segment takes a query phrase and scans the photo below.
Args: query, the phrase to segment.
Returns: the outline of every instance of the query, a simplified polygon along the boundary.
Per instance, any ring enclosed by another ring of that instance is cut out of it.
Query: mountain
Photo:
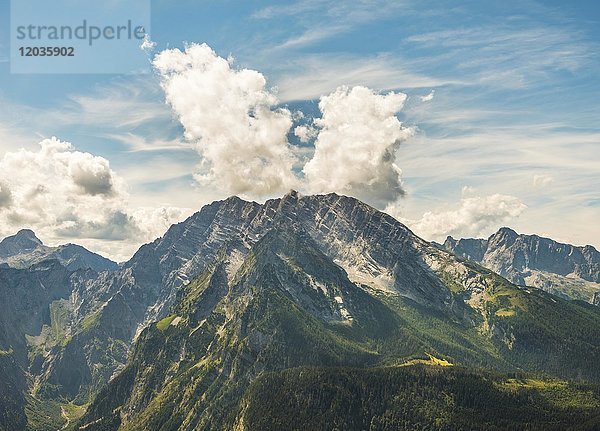
[[[600,305],[600,252],[590,245],[579,247],[562,243],[535,235],[523,235],[505,227],[486,239],[455,239],[449,236],[441,247],[459,256],[472,260],[496,272],[516,284],[537,287],[568,299],[576,299]]]
[[[265,422],[256,422],[261,415],[281,421],[276,411],[265,412],[261,404],[274,407],[281,401],[271,396],[298,388],[296,401],[281,407],[283,412],[296,417],[309,400],[314,411],[324,411],[327,400],[338,403],[359,386],[357,410],[345,423],[343,406],[337,404],[319,426],[305,417],[298,427],[362,429],[364,419],[388,426],[374,429],[425,429],[438,419],[428,414],[410,416],[401,428],[396,420],[404,412],[433,407],[447,418],[452,411],[475,414],[465,391],[477,388],[486,404],[462,426],[484,429],[484,416],[498,415],[504,407],[513,410],[515,428],[550,429],[541,418],[550,417],[554,424],[593,422],[598,400],[596,384],[600,383],[600,309],[581,302],[568,301],[542,291],[516,286],[488,269],[458,257],[418,237],[398,221],[353,198],[333,194],[309,196],[294,193],[260,204],[233,197],[207,205],[188,219],[169,228],[163,237],[141,247],[132,258],[113,271],[71,270],[54,259],[24,268],[0,268],[8,286],[0,303],[16,310],[5,315],[0,329],[7,334],[0,346],[0,374],[8,376],[0,398],[0,429],[21,429],[25,421],[29,430],[79,429],[96,430],[262,429]],[[302,399],[315,380],[339,382],[322,389],[315,385],[314,398]],[[414,404],[399,395],[418,386],[423,388]],[[381,393],[382,377],[394,384]],[[427,401],[434,392],[448,395]],[[32,295],[18,298],[21,291]]]
[[[541,418],[572,389],[562,378],[591,383],[588,389],[573,385],[574,401],[554,408],[558,424],[594,422],[599,400],[595,384],[600,383],[600,309],[585,304],[563,300],[540,290],[516,286],[486,268],[462,259],[421,239],[396,220],[355,199],[336,195],[302,196],[293,192],[260,205],[234,197],[208,205],[185,221],[170,228],[164,237],[143,247],[121,269],[102,280],[101,296],[105,299],[86,335],[77,341],[78,358],[86,358],[91,383],[100,376],[87,354],[97,343],[133,342],[128,358],[114,356],[107,369],[113,371],[109,384],[101,389],[81,419],[72,423],[73,429],[118,430],[264,429],[265,422],[255,422],[266,412],[282,421],[276,410],[284,393],[292,397],[283,411],[293,418],[305,411],[301,407],[312,401],[323,412],[326,396],[338,403],[331,416],[314,429],[332,429],[336,423],[343,424],[343,399],[354,392],[352,381],[363,382],[360,420],[383,421],[393,398],[424,383],[415,407],[407,397],[397,407],[400,411],[427,410],[427,406],[474,415],[464,426],[484,430],[486,411],[499,415],[505,405],[516,411],[513,426],[550,430]],[[424,429],[437,419],[426,415],[407,420],[401,428],[392,416],[386,429]],[[466,388],[480,387],[482,407],[463,397]],[[503,374],[493,378],[464,371],[459,367],[486,368]],[[389,372],[393,378],[388,392],[382,393],[381,379]],[[336,382],[310,393],[315,381]],[[356,378],[338,379],[351,368]],[[67,371],[68,360],[53,369]],[[433,392],[447,396],[426,401]],[[361,429],[362,425],[348,422],[348,429]],[[260,389],[268,375],[275,379]],[[526,373],[518,381],[513,373]],[[423,378],[416,369],[425,366]]]
[[[45,358],[49,357],[55,349],[70,336],[69,322],[71,312],[75,306],[74,298],[81,294],[85,281],[98,276],[91,270],[80,270],[72,272],[55,260],[48,260],[33,265],[26,269],[19,269],[7,267],[0,268],[0,373],[2,383],[0,385],[0,429],[14,430],[25,429],[26,418],[25,411],[27,404],[28,394],[35,394],[37,384],[36,377]]]
[[[75,244],[68,244],[55,247],[45,246],[36,236],[34,232],[28,229],[22,229],[17,234],[4,238],[0,243],[0,264],[5,263],[14,268],[26,268],[41,261],[53,259],[57,260],[64,266],[70,270],[84,269],[88,268],[98,272],[113,270],[117,268],[117,264],[112,261]]]
[[[40,404],[36,398],[39,391],[39,384],[44,363],[50,360],[71,335],[73,320],[76,315],[82,298],[86,296],[86,284],[98,277],[98,272],[116,268],[116,264],[79,246],[71,244],[57,247],[45,247],[31,230],[23,230],[0,241],[0,304],[0,393],[0,429],[16,430],[25,428],[29,419],[25,413]]]
[[[8,258],[20,254],[34,251],[34,250],[43,245],[41,241],[36,237],[34,232],[28,229],[22,229],[17,234],[4,238],[0,243],[0,258]]]

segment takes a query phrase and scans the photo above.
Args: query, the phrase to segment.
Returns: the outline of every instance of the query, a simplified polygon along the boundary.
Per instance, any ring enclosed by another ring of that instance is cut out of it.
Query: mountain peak
[[[457,241],[456,239],[449,235],[448,235],[445,240],[443,244],[444,244],[444,246],[448,245],[453,247],[456,245]]]
[[[18,238],[29,239],[36,242],[40,244],[42,244],[42,242],[31,229],[20,229],[13,237]]]
[[[11,256],[17,254],[34,250],[43,244],[41,240],[39,240],[33,231],[29,229],[22,229],[14,235],[4,238],[0,243],[0,256]]]
[[[76,244],[68,244],[55,247],[45,246],[32,230],[28,229],[21,229],[14,235],[7,237],[0,242],[0,262],[5,262],[10,266],[16,268],[26,268],[34,264],[47,260],[56,260],[66,268],[72,271],[89,268],[98,272],[116,269],[117,264]]]
[[[519,234],[511,228],[505,227],[501,227],[497,232],[493,234],[488,238],[488,242],[498,244],[504,244],[507,246],[509,246],[515,242],[519,238]]]
[[[512,229],[508,227],[502,227],[498,230],[497,234],[501,234],[499,235],[514,237],[518,236],[517,232]]]
[[[290,190],[290,191],[283,196],[281,200],[284,201],[294,201],[294,202],[303,197],[302,194],[297,191],[293,189]]]
[[[600,302],[600,294],[598,288],[600,281],[600,253],[592,246],[579,247],[558,242],[552,239],[534,235],[519,234],[507,227],[502,227],[487,240],[461,239],[455,242],[447,239],[443,247],[459,256],[473,260],[509,279],[512,283],[537,287],[567,298],[583,300],[596,304]],[[599,293],[594,297],[594,292]]]
[[[239,197],[240,196],[235,195],[232,195],[225,199],[225,202],[239,202],[244,200]]]

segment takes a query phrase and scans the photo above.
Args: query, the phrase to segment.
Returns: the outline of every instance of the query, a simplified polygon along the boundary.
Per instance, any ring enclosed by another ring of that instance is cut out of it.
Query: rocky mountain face
[[[127,350],[114,347],[126,345],[148,324],[165,316],[176,299],[177,292],[192,279],[204,271],[226,247],[230,254],[228,271],[234,273],[255,244],[274,226],[284,220],[293,220],[318,242],[323,251],[346,270],[354,281],[367,283],[382,291],[398,291],[418,302],[440,309],[447,306],[452,297],[440,288],[444,286],[418,254],[417,248],[422,247],[439,252],[424,241],[418,239],[405,227],[391,218],[354,199],[333,195],[300,198],[295,191],[281,199],[269,200],[263,206],[234,197],[208,205],[185,221],[171,227],[163,237],[142,247],[120,270],[99,277],[89,288],[90,295],[84,298],[78,316],[80,331],[75,334],[62,352],[49,363],[45,381],[54,388],[62,388],[60,394],[70,396],[98,387],[125,364]],[[84,379],[75,388],[68,376],[68,370],[73,368],[73,356],[80,359],[75,368],[83,370]],[[100,362],[90,359],[92,350]],[[109,357],[99,352],[110,352]],[[69,348],[73,354],[65,354]],[[401,257],[410,255],[410,260]]]
[[[75,244],[68,244],[55,247],[45,246],[36,236],[34,232],[28,229],[23,229],[16,234],[5,238],[0,243],[0,264],[4,263],[11,267],[18,268],[26,268],[34,264],[47,260],[57,260],[68,269],[74,271],[80,269],[91,269],[97,272],[116,270],[117,264],[112,261]]]
[[[0,404],[0,430],[4,412],[15,406],[26,412],[29,429],[56,429],[65,426],[85,430],[148,429],[180,430],[203,429],[247,429],[258,399],[252,399],[252,385],[267,374],[305,367],[353,367],[357,369],[406,366],[430,361],[511,372],[524,371],[600,383],[600,309],[558,298],[539,290],[517,287],[491,271],[422,240],[396,220],[355,199],[333,194],[304,197],[293,191],[282,198],[259,204],[234,197],[208,205],[183,222],[172,226],[163,237],[141,247],[133,257],[114,271],[70,270],[58,264],[43,279],[35,276],[35,266],[25,270],[2,268],[12,281],[24,276],[21,288],[46,292],[36,312],[42,317],[7,335],[0,361],[5,361],[8,375],[13,365],[22,370],[22,378],[7,382],[20,396]],[[92,401],[81,420],[85,403]]]
[[[57,260],[45,260],[26,269],[20,269],[5,267],[0,269],[0,369],[3,387],[0,402],[0,429],[25,429],[25,416],[26,394],[35,394],[42,364],[70,335],[71,316],[75,306],[74,297],[78,295],[86,281],[96,277],[97,273],[91,270],[70,271]]]
[[[37,394],[43,363],[70,338],[79,299],[85,292],[84,284],[99,277],[97,270],[115,269],[117,264],[78,246],[72,244],[56,247],[47,247],[29,230],[22,230],[15,235],[6,238],[0,242],[0,291],[0,375],[2,379],[2,396],[0,400],[0,429],[25,429],[26,418],[24,413],[28,394]]]
[[[562,243],[535,235],[521,235],[508,228],[502,228],[487,239],[455,239],[449,236],[441,247],[459,256],[475,261],[505,277],[516,284],[537,287],[565,298],[582,300],[598,305],[600,301],[600,252],[590,245],[580,247]]]
[[[5,238],[0,243],[0,258],[6,258],[24,253],[31,252],[42,245],[42,243],[36,236],[34,232],[28,229],[23,229],[16,234]]]
[[[461,259],[419,238],[398,221],[354,199],[337,195],[301,196],[294,192],[261,205],[232,198],[211,204],[182,223],[171,227],[164,237],[144,247],[104,285],[105,299],[98,317],[117,309],[124,325],[110,328],[98,322],[96,332],[117,338],[138,333],[125,368],[116,367],[109,385],[101,390],[75,429],[153,429],[176,430],[209,429],[248,429],[244,421],[244,395],[259,376],[298,367],[367,367],[410,365],[412,360],[430,355],[448,362],[507,371],[523,370],[599,382],[600,374],[594,365],[600,357],[600,310],[564,301],[538,290],[519,288],[489,270]],[[127,305],[117,308],[112,301]],[[89,349],[83,340],[81,350]]]

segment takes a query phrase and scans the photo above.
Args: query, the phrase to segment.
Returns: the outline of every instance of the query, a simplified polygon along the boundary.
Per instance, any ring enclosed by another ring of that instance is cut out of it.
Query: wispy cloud
[[[28,130],[23,127],[12,124],[14,123],[9,119],[5,118],[5,119],[0,120],[0,154],[4,151],[14,150],[20,148],[25,148],[34,147],[39,140],[39,136],[30,130]]]
[[[560,71],[574,72],[589,64],[594,56],[589,54],[597,50],[597,44],[589,40],[581,31],[565,26],[561,27],[521,22],[517,21],[509,24],[488,26],[479,26],[423,33],[407,37],[403,41],[403,45],[425,51],[442,51],[442,55],[428,57],[429,67],[444,65],[447,74],[466,76],[474,83],[502,86],[521,87],[532,84],[549,73]]]
[[[423,88],[428,88],[462,83],[460,80],[447,80],[412,71],[402,59],[388,55],[381,55],[374,57],[362,57],[346,55],[329,55],[315,54],[303,56],[297,60],[292,60],[282,65],[280,70],[274,73],[278,76],[275,80],[278,89],[278,95],[282,101],[315,99],[334,90],[341,85],[363,85],[381,90]]]
[[[289,5],[268,6],[254,13],[252,17],[256,19],[272,19],[286,17],[293,17],[300,25],[301,30],[296,34],[270,48],[275,50],[297,48],[314,44],[334,36],[342,34],[362,25],[400,11],[409,12],[412,1],[376,0],[360,0],[352,2],[301,0]]]
[[[252,15],[253,18],[260,19],[270,19],[281,16],[293,16],[315,10],[322,6],[324,2],[317,0],[306,0],[302,1],[298,1],[287,5],[276,5],[268,6],[259,10]]]
[[[193,206],[199,205],[212,197],[218,198],[223,197],[206,188],[200,188],[192,177],[196,164],[200,161],[199,157],[192,154],[174,158],[172,154],[146,153],[152,157],[142,157],[145,153],[137,153],[135,159],[136,163],[132,163],[119,170],[129,186],[131,191],[131,201],[140,206],[162,205],[171,206],[191,206],[190,202],[194,202]]]
[[[108,85],[103,85],[90,94],[71,95],[63,105],[56,113],[56,120],[64,123],[89,124],[102,126],[125,127],[129,128],[138,126],[144,123],[168,120],[172,117],[171,110],[163,103],[163,95],[157,81],[147,77],[130,80],[126,80],[114,82]]]
[[[524,232],[535,233],[541,228],[573,243],[585,243],[600,244],[600,231],[591,227],[596,224],[597,210],[591,203],[600,201],[600,193],[597,187],[597,167],[600,163],[600,156],[597,149],[600,144],[600,132],[595,132],[553,129],[548,125],[517,125],[513,127],[493,127],[470,130],[463,134],[450,137],[430,137],[425,133],[407,142],[397,153],[398,163],[402,166],[405,186],[408,192],[405,201],[401,205],[406,219],[419,220],[423,213],[453,211],[446,209],[447,202],[456,199],[455,194],[463,185],[476,184],[482,195],[502,194],[514,196],[528,205],[529,209],[510,225]]]
[[[259,10],[252,15],[253,18],[260,19],[269,19],[278,18],[283,16],[292,17],[297,17],[303,15],[317,14],[324,18],[341,18],[349,22],[362,22],[374,20],[383,15],[389,14],[399,10],[405,9],[414,2],[410,1],[380,0],[359,0],[352,2],[341,2],[333,0],[300,0],[291,4],[283,5],[272,5]]]
[[[271,50],[285,50],[304,47],[321,41],[337,34],[339,34],[347,30],[350,26],[342,25],[336,26],[328,26],[325,28],[313,28],[304,32],[301,34],[288,39],[281,43],[271,48]]]
[[[420,102],[427,102],[433,100],[435,92],[435,90],[431,90],[427,95],[421,96],[418,98],[422,101]]]
[[[534,3],[514,10],[523,13],[509,16],[503,24],[487,23],[466,24],[465,15],[470,11],[410,1],[367,0],[349,3],[329,1],[302,0],[286,5],[270,6],[259,10],[252,17],[257,20],[270,20],[275,23],[292,21],[283,40],[279,37],[256,43],[261,46],[259,55],[271,69],[275,65],[275,78],[282,92],[282,99],[290,99],[288,89],[306,87],[314,91],[305,91],[313,98],[323,87],[330,91],[333,86],[322,83],[329,81],[350,84],[368,84],[380,88],[412,88],[427,85],[427,80],[442,85],[449,82],[472,86],[515,89],[538,85],[548,80],[549,75],[559,73],[584,73],[591,64],[598,61],[598,44],[583,31],[564,18],[556,17],[554,12]],[[370,60],[362,54],[350,54],[353,45],[361,45],[353,32],[365,25],[395,16],[402,24],[392,28],[397,41],[395,49],[390,43],[386,51],[380,51],[376,58],[370,53]],[[328,48],[327,54],[317,54],[320,44],[327,39],[330,47],[338,46],[332,39],[344,41],[345,53]],[[456,26],[432,25],[423,28],[423,16],[434,22],[434,16],[441,16]],[[542,20],[545,13],[560,24],[551,24]],[[303,92],[296,90],[292,100],[303,96]],[[535,11],[535,15],[525,15],[528,8]],[[442,28],[423,32],[424,28]],[[357,57],[356,61],[349,60],[353,55]]]
[[[38,107],[7,100],[3,100],[0,106],[0,121],[6,124],[11,124],[16,128],[32,130],[46,137],[60,132],[62,128],[74,126],[85,126],[90,131],[94,128],[99,129],[103,135],[109,130],[125,129],[131,130],[143,125],[164,127],[164,125],[172,121],[172,113],[164,101],[164,96],[157,82],[147,76],[143,78],[119,79],[107,84],[103,84],[90,91],[65,96],[64,100],[60,100],[49,107]]]
[[[159,152],[182,151],[194,151],[193,145],[179,138],[171,139],[150,138],[129,132],[121,134],[107,134],[105,137],[118,141],[127,146],[129,152],[135,153],[138,152]]]

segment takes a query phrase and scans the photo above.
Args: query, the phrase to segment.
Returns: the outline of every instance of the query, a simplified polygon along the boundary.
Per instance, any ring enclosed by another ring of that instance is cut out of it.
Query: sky
[[[135,74],[10,74],[9,1],[0,2],[0,238],[30,227],[48,244],[75,242],[121,262],[128,259],[140,245],[162,235],[171,224],[182,220],[208,203],[234,194],[260,202],[295,188],[305,194],[333,192],[354,196],[396,217],[425,239],[443,241],[445,237],[486,237],[503,226],[573,244],[600,246],[600,3],[593,1],[471,1],[361,0],[354,2],[301,0],[294,2],[152,0],[146,69]]]

